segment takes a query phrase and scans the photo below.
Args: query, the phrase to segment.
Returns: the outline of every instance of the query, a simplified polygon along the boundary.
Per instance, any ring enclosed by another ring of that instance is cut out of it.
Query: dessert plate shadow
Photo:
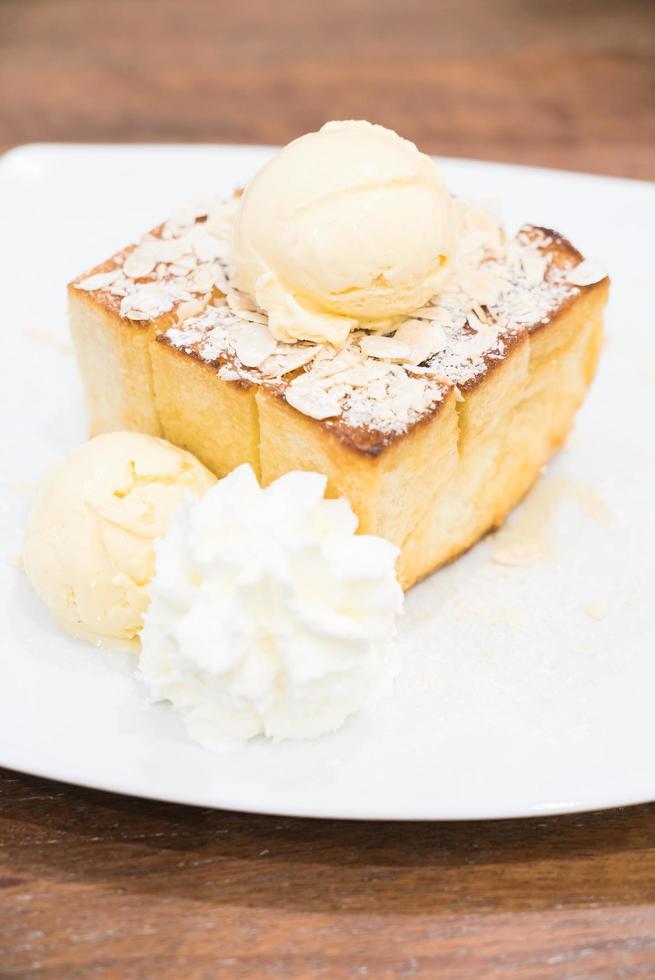
[[[654,184],[470,161],[441,161],[450,189],[475,200],[497,202],[510,231],[526,221],[563,230],[585,254],[605,261],[613,280],[601,369],[568,443],[504,529],[409,592],[399,640],[404,665],[393,695],[372,714],[355,717],[338,733],[312,742],[271,744],[262,738],[235,752],[217,756],[190,742],[169,706],[147,704],[129,652],[89,647],[61,634],[30,590],[18,562],[32,485],[45,467],[87,437],[82,395],[66,327],[65,282],[156,223],[192,193],[229,192],[257,170],[273,150],[260,147],[34,146],[16,149],[0,160],[0,257],[5,299],[0,484],[0,765],[67,782],[167,801],[221,808],[303,816],[374,819],[475,819],[529,816],[632,804],[655,799],[655,512],[651,504],[655,478],[655,337],[650,320],[651,275],[643,258],[651,253]]]

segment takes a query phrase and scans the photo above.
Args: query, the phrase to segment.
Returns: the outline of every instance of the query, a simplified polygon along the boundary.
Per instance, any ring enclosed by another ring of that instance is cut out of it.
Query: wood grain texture
[[[0,976],[133,978],[288,977],[458,977],[509,975],[531,977],[627,977],[655,975],[655,805],[588,815],[511,822],[420,824],[314,821],[226,813],[147,802],[58,785],[5,772],[0,782]]]
[[[34,140],[284,142],[333,118],[364,117],[394,127],[431,152],[652,178],[655,174],[655,5],[649,0],[493,0],[242,0],[1,0],[0,13],[0,148]]]
[[[465,824],[376,824],[270,818],[177,807],[81,790],[7,772],[0,774],[0,977],[53,978],[376,977],[447,977],[607,978],[655,976],[655,806],[544,820]],[[29,140],[283,142],[334,117],[368,117],[397,129],[433,152],[655,178],[655,6],[648,0],[540,0],[444,0],[275,0],[0,0],[0,150]]]

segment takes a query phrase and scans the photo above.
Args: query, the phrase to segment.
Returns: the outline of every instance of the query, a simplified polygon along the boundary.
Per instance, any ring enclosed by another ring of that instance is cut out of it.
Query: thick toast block
[[[356,332],[343,350],[306,344],[279,345],[268,334],[265,315],[232,286],[229,259],[230,205],[188,211],[72,284],[69,289],[71,327],[86,391],[93,433],[124,428],[159,434],[190,451],[221,477],[243,462],[250,463],[264,484],[292,469],[316,470],[327,474],[329,494],[348,497],[359,519],[361,531],[386,537],[400,547],[399,576],[405,588],[472,545],[484,532],[499,525],[534,481],[547,460],[565,438],[594,374],[602,340],[602,317],[609,285],[565,239],[553,232],[528,226],[511,240],[471,210],[463,211],[462,249],[453,282],[423,310],[385,337]]]

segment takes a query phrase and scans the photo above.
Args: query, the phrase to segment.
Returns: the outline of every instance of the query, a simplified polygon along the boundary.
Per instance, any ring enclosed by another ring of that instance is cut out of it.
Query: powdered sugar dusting
[[[98,271],[77,280],[74,284],[78,289],[96,293],[104,306],[116,310],[122,318],[136,321],[150,321],[173,312],[180,321],[201,311],[216,297],[229,292],[232,273],[229,257],[232,225],[236,202],[210,198],[182,207],[161,227],[143,236],[137,245],[124,250]]]
[[[483,376],[493,362],[502,359],[520,335],[548,322],[554,313],[584,288],[603,277],[599,264],[580,260],[573,249],[555,247],[562,241],[548,230],[527,226],[509,240],[495,218],[465,202],[457,200],[458,250],[452,273],[443,290],[424,307],[389,327],[386,333],[355,329],[341,350],[329,344],[279,343],[271,336],[266,315],[250,296],[235,288],[230,244],[236,203],[210,199],[181,207],[164,225],[96,271],[76,282],[77,288],[97,293],[100,301],[117,310],[122,317],[136,321],[175,320],[162,339],[170,345],[215,366],[221,379],[273,387],[295,409],[318,420],[337,420],[344,426],[389,435],[400,434],[435,407],[452,388],[460,399],[459,389]]]

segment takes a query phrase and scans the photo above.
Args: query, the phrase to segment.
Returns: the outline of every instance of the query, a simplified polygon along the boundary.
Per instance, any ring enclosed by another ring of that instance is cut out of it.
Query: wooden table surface
[[[0,774],[0,976],[63,978],[366,977],[655,977],[655,806],[538,820],[466,824],[376,824],[270,818],[192,809],[101,794],[7,772]],[[26,141],[214,141],[283,142],[334,117],[363,117],[393,126],[431,152],[655,178],[655,6],[645,0],[540,0],[420,2],[416,0],[253,0],[229,3],[195,0],[0,0],[0,151]]]

